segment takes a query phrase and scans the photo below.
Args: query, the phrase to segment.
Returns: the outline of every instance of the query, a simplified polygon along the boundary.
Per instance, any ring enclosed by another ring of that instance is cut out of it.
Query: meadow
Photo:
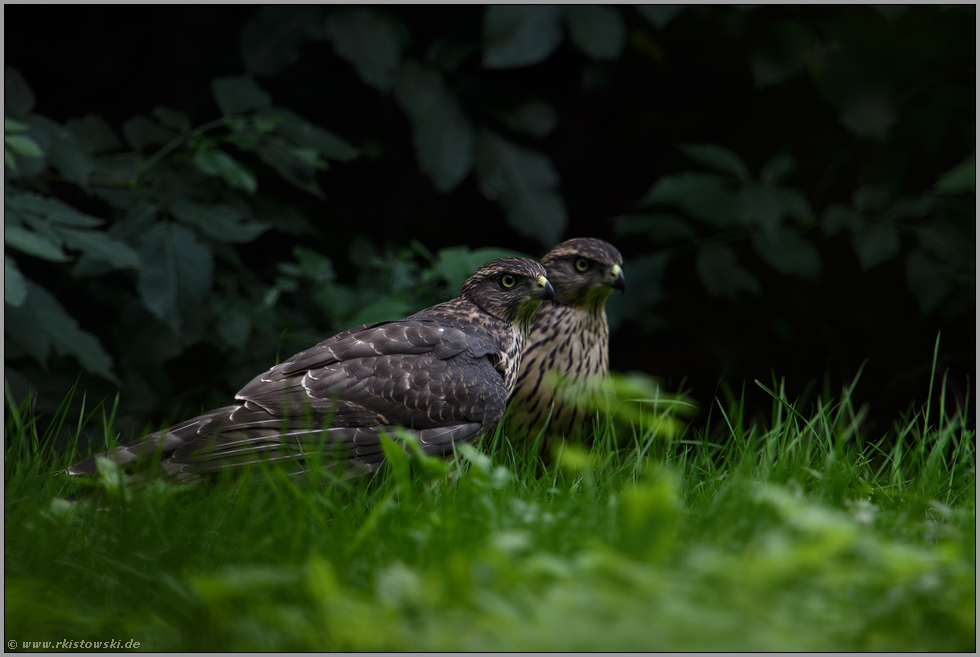
[[[975,434],[934,371],[929,401],[902,414],[888,430],[868,431],[848,388],[834,400],[825,394],[790,399],[778,381],[750,383],[766,389],[773,400],[769,418],[748,415],[741,395],[726,389],[698,411],[709,418],[704,429],[689,429],[690,407],[683,397],[660,395],[643,378],[622,379],[647,394],[597,422],[601,435],[589,449],[569,445],[547,463],[498,434],[475,447],[463,446],[449,462],[388,443],[389,463],[378,478],[349,480],[278,476],[272,467],[195,486],[125,485],[123,473],[107,464],[87,483],[57,473],[80,454],[53,446],[55,435],[80,436],[95,429],[114,442],[112,403],[92,405],[78,417],[38,418],[29,403],[7,405],[5,433],[5,643],[21,652],[68,640],[93,649],[117,648],[137,640],[141,651],[275,650],[416,651],[975,651]]]

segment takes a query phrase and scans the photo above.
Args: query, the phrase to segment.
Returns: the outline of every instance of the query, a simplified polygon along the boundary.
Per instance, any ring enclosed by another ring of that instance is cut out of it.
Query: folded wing
[[[235,396],[241,403],[215,410],[128,444],[78,462],[68,470],[72,475],[95,471],[95,456],[106,456],[124,467],[158,455],[166,472],[180,478],[257,463],[281,461],[302,470],[312,461],[351,461],[356,468],[374,470],[383,459],[380,440],[382,430],[390,434],[399,426],[412,431],[428,454],[450,454],[454,443],[472,440],[501,420],[508,393],[496,366],[501,354],[489,338],[435,321],[403,320],[355,327],[303,351],[252,380]]]

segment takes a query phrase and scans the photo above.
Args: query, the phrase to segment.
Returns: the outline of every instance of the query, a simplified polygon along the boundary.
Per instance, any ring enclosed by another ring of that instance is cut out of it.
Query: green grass
[[[567,448],[553,464],[544,465],[500,437],[447,463],[396,450],[386,477],[322,486],[265,472],[190,488],[156,485],[136,491],[118,487],[117,472],[103,470],[101,503],[62,501],[79,483],[53,473],[77,456],[48,448],[60,421],[73,437],[95,425],[112,437],[112,409],[98,409],[69,424],[63,414],[43,436],[28,405],[7,407],[5,471],[5,641],[136,640],[147,650],[744,650],[850,651],[855,650],[975,650],[975,437],[962,414],[952,413],[943,401],[909,413],[880,435],[867,435],[847,390],[839,401],[792,402],[774,385],[771,417],[760,423],[745,416],[741,398],[714,403],[708,430],[694,435],[653,414],[628,414],[608,423],[593,449]]]

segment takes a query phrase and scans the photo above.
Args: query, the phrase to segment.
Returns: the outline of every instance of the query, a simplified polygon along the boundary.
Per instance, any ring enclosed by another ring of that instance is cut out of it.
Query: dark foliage
[[[5,379],[18,399],[32,386],[48,406],[61,401],[81,370],[90,399],[121,393],[120,412],[136,428],[226,403],[241,384],[276,361],[358,322],[397,317],[452,296],[461,280],[483,262],[508,252],[540,256],[563,237],[595,235],[623,251],[629,292],[610,303],[613,369],[647,371],[709,403],[721,379],[734,384],[784,374],[796,392],[821,373],[831,391],[850,381],[868,359],[855,399],[870,402],[871,418],[886,423],[912,400],[925,398],[935,336],[942,330],[939,364],[957,404],[966,406],[975,359],[975,7],[685,7],[677,6],[93,7],[12,5],[6,8],[5,133]]]

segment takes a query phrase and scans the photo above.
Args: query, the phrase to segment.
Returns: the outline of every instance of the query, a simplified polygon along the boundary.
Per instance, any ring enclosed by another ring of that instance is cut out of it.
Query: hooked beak
[[[607,284],[614,289],[619,289],[624,295],[626,286],[623,271],[619,265],[614,265],[609,271]]]
[[[537,288],[536,295],[543,301],[553,301],[555,298],[555,292],[553,287],[546,277],[540,275],[537,280]]]

